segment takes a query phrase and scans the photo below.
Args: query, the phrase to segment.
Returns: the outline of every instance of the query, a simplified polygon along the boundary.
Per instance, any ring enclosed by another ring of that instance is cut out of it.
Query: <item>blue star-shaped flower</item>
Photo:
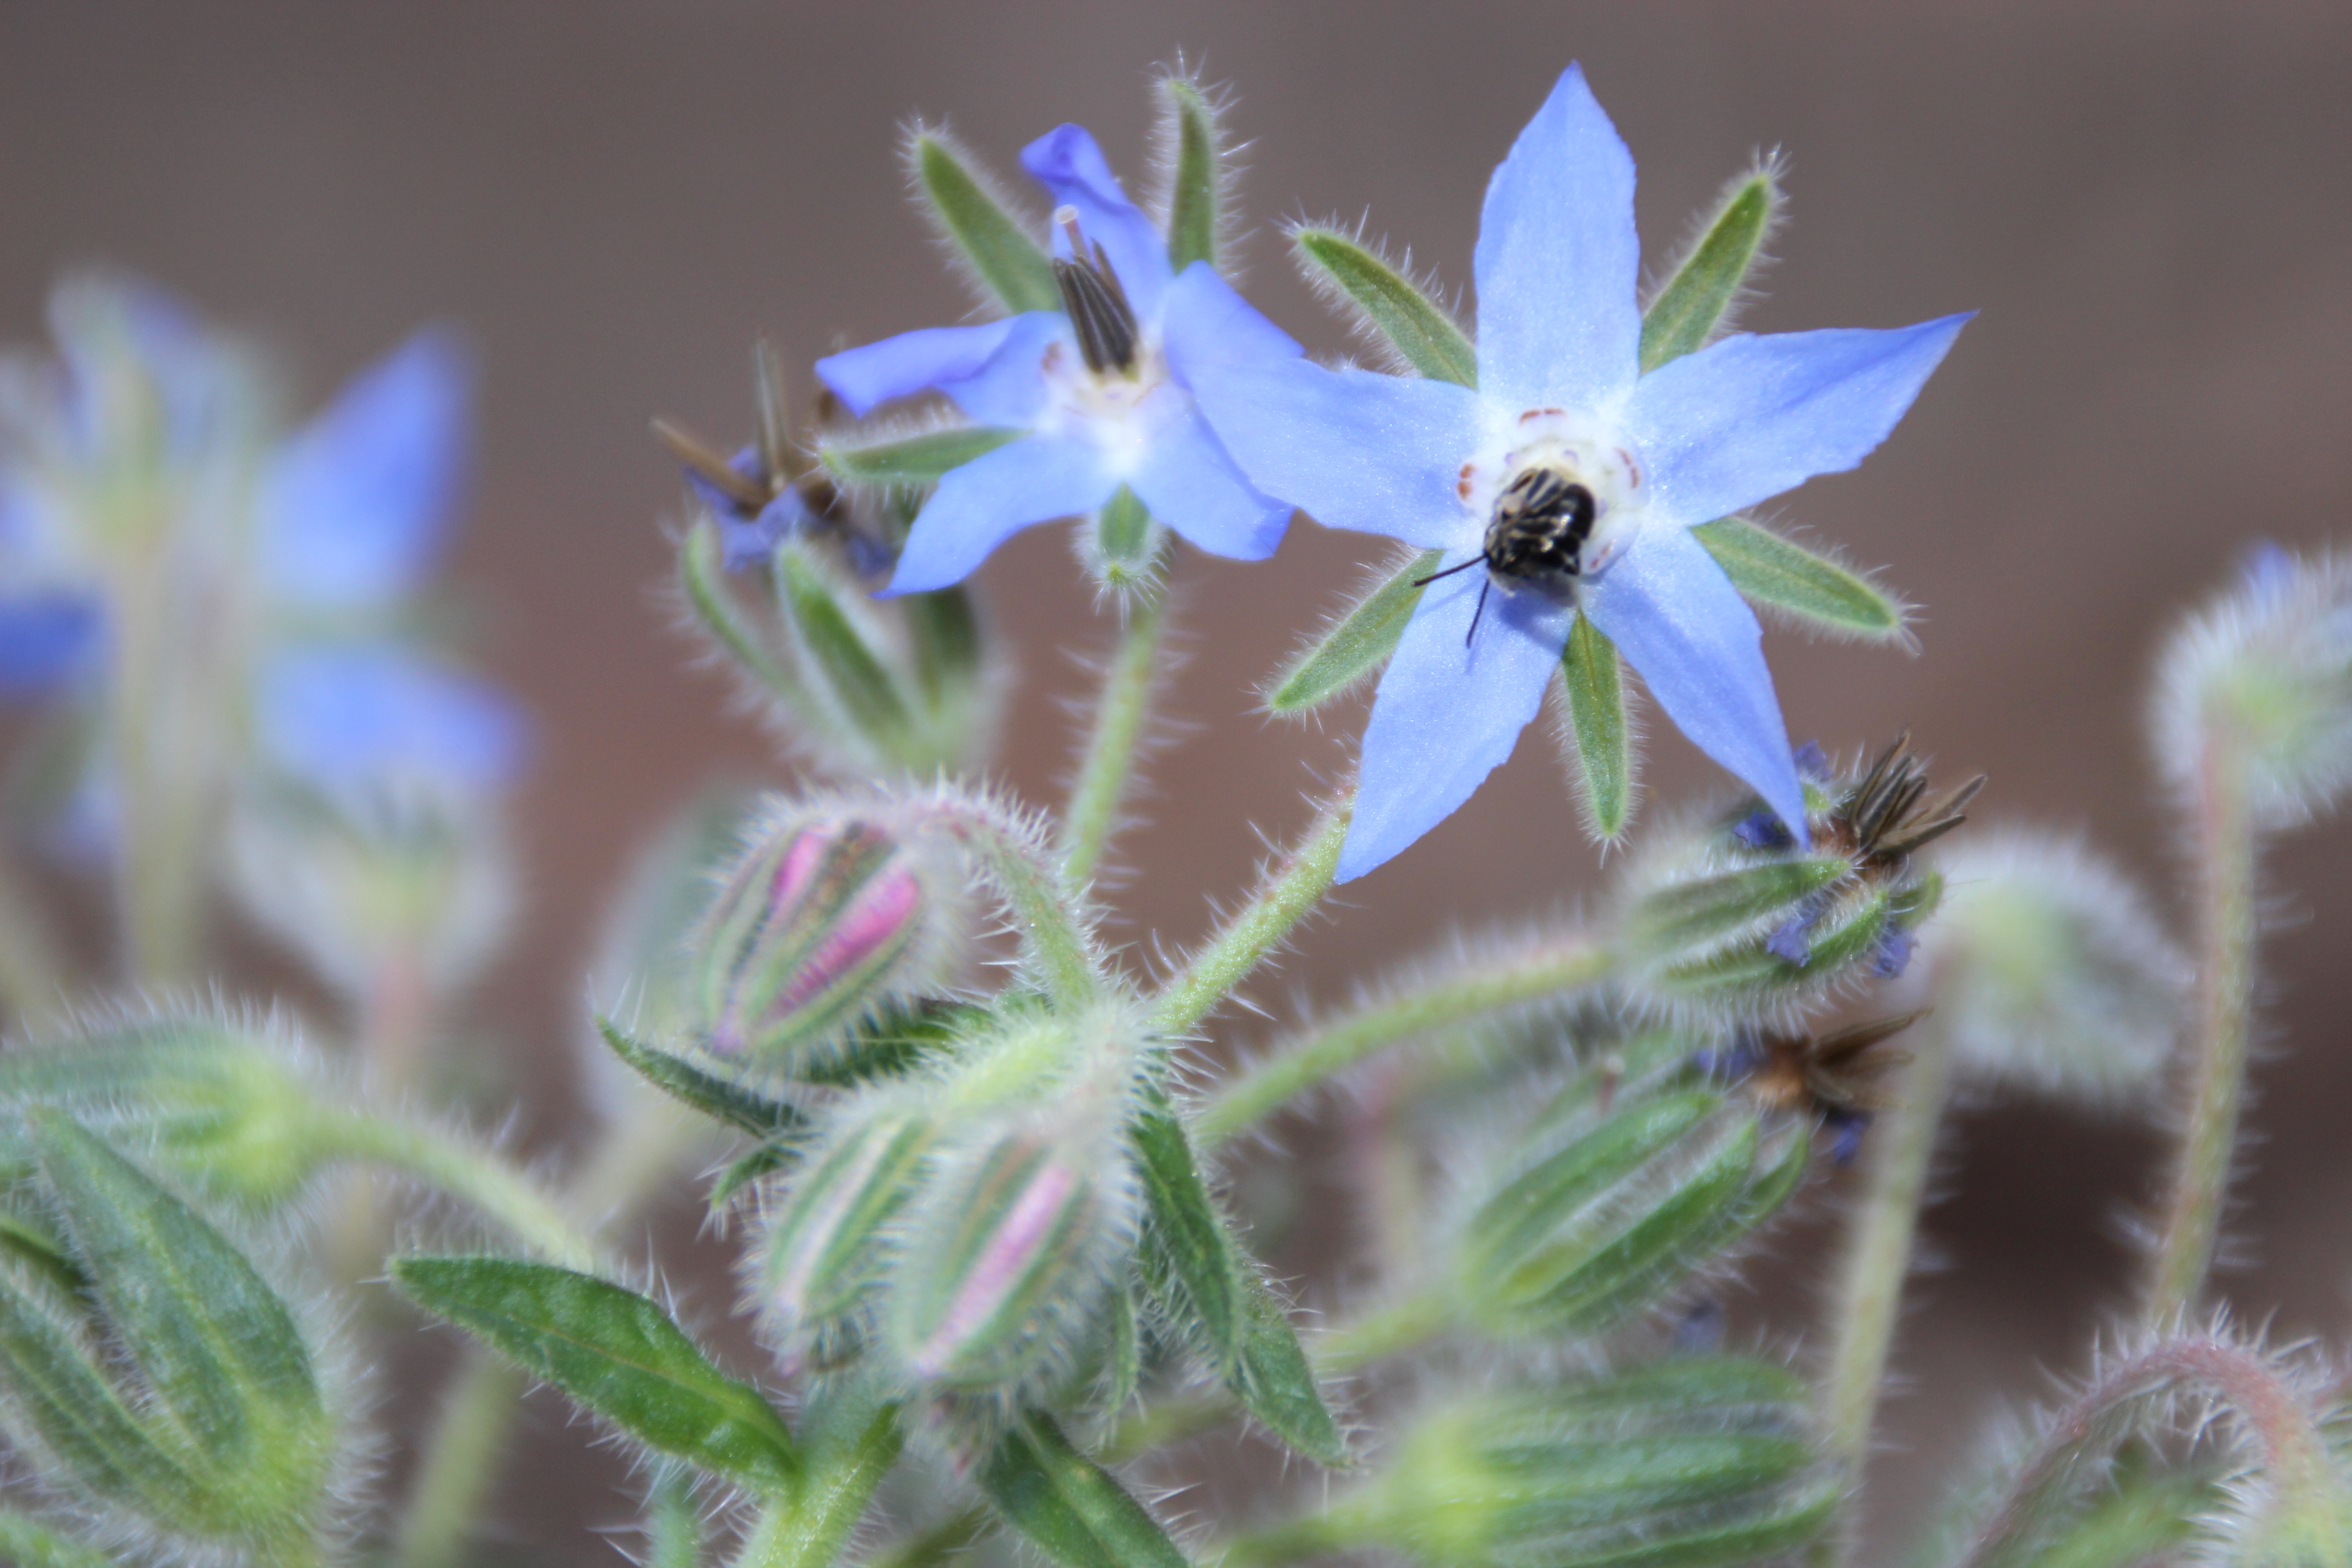
[[[1023,432],[1022,436],[946,474],[913,524],[888,593],[939,589],[966,577],[1007,536],[1027,525],[1099,508],[1124,484],[1161,521],[1203,551],[1234,559],[1265,559],[1277,545],[1292,509],[1254,488],[1200,416],[1178,366],[1192,354],[1248,365],[1297,359],[1300,347],[1236,296],[1203,260],[1174,275],[1163,237],[1125,195],[1095,142],[1082,127],[1066,123],[1024,148],[1021,162],[1056,203],[1054,252],[1066,310],[1028,312],[982,325],[920,330],[819,360],[816,373],[856,416],[887,400],[931,389],[944,394],[974,423]]]
[[[1507,758],[1538,709],[1580,611],[1612,641],[1686,738],[1760,794],[1801,842],[1805,835],[1802,793],[1753,613],[1690,529],[1766,500],[1817,474],[1851,468],[1892,430],[1966,320],[1961,314],[1900,330],[1731,336],[1642,375],[1633,160],[1573,65],[1491,178],[1476,251],[1478,388],[1307,363],[1250,363],[1196,354],[1179,361],[1212,425],[1253,481],[1330,525],[1383,533],[1446,554],[1444,579],[1430,584],[1381,682],[1362,744],[1359,801],[1337,874],[1342,882],[1380,866],[1450,814]]]

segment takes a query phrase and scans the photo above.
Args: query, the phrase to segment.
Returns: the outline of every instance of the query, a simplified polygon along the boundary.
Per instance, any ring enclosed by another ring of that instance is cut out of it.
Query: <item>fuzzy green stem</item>
[[[1205,1147],[1221,1142],[1380,1050],[1436,1028],[1592,985],[1609,977],[1617,961],[1611,950],[1583,940],[1572,940],[1457,971],[1415,992],[1378,999],[1279,1050],[1228,1084],[1202,1110],[1195,1123],[1196,1136]]]
[[[524,1389],[524,1375],[483,1345],[469,1345],[442,1399],[398,1531],[390,1561],[391,1568],[449,1568],[463,1561],[474,1524],[486,1509],[500,1473],[503,1450],[515,1407]]]
[[[1329,888],[1352,814],[1353,785],[1325,805],[1297,847],[1267,868],[1248,904],[1189,962],[1155,1001],[1153,1027],[1162,1035],[1180,1035],[1192,1028],[1285,941]]]
[[[199,736],[205,716],[190,711],[204,684],[188,677],[190,663],[202,667],[212,649],[165,646],[175,623],[170,613],[172,586],[160,565],[142,557],[120,572],[110,621],[114,626],[116,676],[109,687],[107,721],[111,764],[120,792],[117,900],[123,938],[123,973],[135,984],[172,984],[191,978],[196,967],[203,845],[200,825],[206,811],[209,772],[186,747]]]
[[[1950,1080],[1951,1049],[1949,1035],[1932,1016],[1913,1028],[1909,1043],[1914,1055],[1895,1092],[1896,1107],[1881,1117],[1873,1136],[1865,1188],[1853,1217],[1832,1297],[1831,1347],[1822,1387],[1824,1436],[1829,1457],[1857,1481],[1868,1457],[1870,1435],[1884,1381]]]
[[[2194,1036],[2187,1068],[2182,1135],[2143,1302],[2142,1321],[2158,1331],[2177,1321],[2195,1304],[2211,1267],[2238,1139],[2247,1061],[2257,928],[2257,845],[2242,751],[2222,734],[2210,736],[2200,772],[2192,817],[2196,883],[2197,971]]]
[[[1079,772],[1063,820],[1060,848],[1065,881],[1074,889],[1085,889],[1094,878],[1115,824],[1147,721],[1157,679],[1170,592],[1166,580],[1171,552],[1165,546],[1143,584],[1123,600],[1124,624],[1119,643],[1107,668]]]
[[[320,1140],[345,1158],[362,1160],[407,1173],[479,1209],[551,1262],[576,1269],[593,1269],[601,1250],[557,1204],[510,1165],[438,1133],[404,1121],[354,1112],[334,1117]]]
[[[1959,1568],[1985,1568],[2030,1559],[2030,1550],[2063,1508],[2077,1477],[2102,1474],[2105,1459],[2135,1430],[2135,1418],[2144,1405],[2188,1388],[2209,1395],[2231,1410],[2252,1449],[2252,1468],[2268,1496],[2260,1524],[2273,1524],[2299,1508],[2342,1506],[2334,1484],[2326,1439],[2305,1399],[2261,1356],[2243,1347],[2209,1337],[2167,1341],[2103,1368],[2097,1379],[2042,1430],[2038,1443],[1971,1540]]]
[[[758,1521],[735,1557],[733,1568],[830,1568],[848,1542],[881,1480],[897,1460],[904,1441],[896,1405],[885,1405],[854,1441],[810,1473],[794,1497],[771,1506]]]

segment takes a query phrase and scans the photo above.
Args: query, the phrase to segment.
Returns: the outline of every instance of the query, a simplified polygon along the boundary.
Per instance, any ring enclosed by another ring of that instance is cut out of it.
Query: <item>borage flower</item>
[[[1063,310],[1030,311],[985,324],[916,331],[819,360],[816,374],[859,416],[889,399],[938,390],[974,423],[1003,431],[1006,443],[948,472],[915,521],[888,593],[938,589],[968,576],[1000,542],[1024,526],[1102,507],[1124,485],[1160,521],[1204,552],[1236,559],[1265,559],[1277,545],[1292,509],[1253,488],[1201,416],[1178,366],[1196,355],[1247,366],[1297,359],[1300,346],[1240,300],[1204,260],[1174,274],[1166,241],[1148,216],[1127,198],[1090,134],[1066,123],[1024,148],[1021,162],[1056,204],[1051,249]]]
[[[1633,160],[1573,65],[1490,181],[1475,254],[1478,387],[1290,362],[1257,364],[1196,352],[1177,358],[1210,421],[1252,480],[1330,525],[1375,531],[1445,553],[1381,681],[1362,746],[1360,795],[1338,875],[1344,881],[1382,864],[1450,814],[1507,758],[1538,708],[1580,612],[1618,647],[1685,737],[1757,791],[1801,841],[1804,800],[1753,614],[1691,529],[1764,501],[1816,474],[1851,468],[1891,431],[1967,318],[1958,314],[1900,330],[1734,335],[1643,375]]]

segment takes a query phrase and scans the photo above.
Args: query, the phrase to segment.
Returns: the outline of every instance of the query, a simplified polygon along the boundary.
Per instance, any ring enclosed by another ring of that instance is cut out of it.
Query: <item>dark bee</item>
[[[1466,647],[1475,636],[1495,576],[1551,584],[1581,575],[1581,552],[1592,531],[1599,510],[1591,491],[1559,468],[1538,465],[1517,473],[1497,497],[1478,557],[1415,582],[1418,587],[1483,563],[1490,573],[1465,642]]]

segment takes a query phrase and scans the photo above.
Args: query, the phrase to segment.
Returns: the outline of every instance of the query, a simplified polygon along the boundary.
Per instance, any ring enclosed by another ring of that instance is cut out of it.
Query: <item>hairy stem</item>
[[[464,1560],[475,1522],[485,1510],[500,1474],[504,1446],[525,1381],[522,1373],[481,1344],[469,1345],[441,1399],[400,1524],[390,1560],[391,1568],[449,1568]]]
[[[1931,1016],[1911,1030],[1913,1059],[1902,1076],[1895,1109],[1883,1114],[1874,1133],[1864,1191],[1854,1211],[1833,1288],[1829,1330],[1832,1341],[1821,1393],[1827,1453],[1857,1481],[1868,1457],[1870,1435],[1884,1380],[1950,1079],[1950,1036]]]
[[[337,1119],[326,1138],[341,1153],[404,1173],[479,1209],[551,1262],[578,1269],[594,1268],[601,1253],[595,1242],[544,1192],[508,1163],[439,1133],[394,1119],[349,1112]]]
[[[1072,889],[1085,889],[1095,876],[1113,828],[1145,727],[1157,679],[1170,592],[1166,580],[1171,552],[1163,546],[1154,570],[1123,603],[1125,622],[1118,647],[1107,668],[1077,778],[1063,819],[1060,845],[1064,879]]]
[[[2247,1061],[2257,928],[2256,841],[2241,752],[2224,733],[2209,736],[2199,775],[2191,825],[2195,857],[2197,971],[2194,1028],[2184,1086],[2183,1130],[2143,1301],[2142,1321],[2159,1330],[2176,1321],[2196,1303],[2212,1263],[2238,1138]]]
[[[107,724],[110,764],[120,795],[115,891],[123,940],[124,977],[136,984],[171,984],[189,979],[196,968],[204,840],[200,826],[209,807],[210,770],[204,765],[205,714],[196,711],[207,683],[190,675],[208,664],[212,647],[178,646],[173,634],[187,630],[171,613],[171,584],[160,564],[142,558],[118,574],[110,621],[114,629],[116,676],[109,686]]]
[[[1464,968],[1413,992],[1378,998],[1284,1047],[1239,1076],[1204,1107],[1194,1126],[1202,1145],[1219,1143],[1378,1051],[1430,1030],[1596,984],[1612,973],[1616,956],[1606,948],[1580,938]]]
[[[897,1405],[883,1405],[856,1438],[813,1468],[793,1499],[772,1505],[757,1521],[735,1558],[734,1568],[830,1568],[846,1543],[904,1444]]]
[[[1180,1035],[1192,1028],[1285,940],[1329,888],[1353,810],[1353,785],[1324,805],[1297,847],[1267,868],[1255,892],[1242,910],[1193,957],[1155,1000],[1153,1026],[1163,1035]]]

